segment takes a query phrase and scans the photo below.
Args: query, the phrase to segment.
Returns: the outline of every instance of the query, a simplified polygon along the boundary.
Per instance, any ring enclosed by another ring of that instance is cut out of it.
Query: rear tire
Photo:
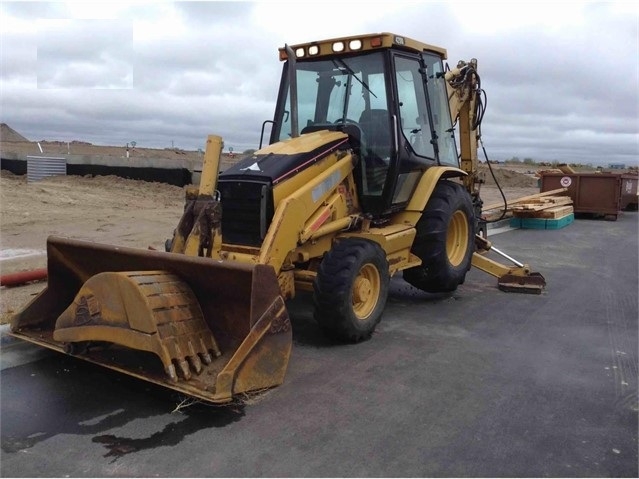
[[[465,276],[470,267],[474,250],[474,229],[475,219],[471,197],[462,185],[445,180],[437,183],[434,191],[416,226],[417,232],[411,252],[423,260],[421,265],[404,271],[403,276],[406,281],[417,288],[430,293],[451,292],[464,282]]]
[[[350,342],[357,342],[369,338],[380,321],[387,299],[390,279],[389,268],[385,253],[377,243],[361,239],[348,238],[337,241],[333,247],[324,257],[319,267],[314,286],[315,319],[324,331],[333,338]]]

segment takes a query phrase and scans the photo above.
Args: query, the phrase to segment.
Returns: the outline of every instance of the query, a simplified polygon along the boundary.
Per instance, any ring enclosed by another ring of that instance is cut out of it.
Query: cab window
[[[419,60],[397,56],[395,59],[396,81],[399,104],[401,131],[405,139],[416,155],[431,159],[435,159],[435,153],[431,138],[431,128],[428,113],[424,83],[420,68]]]
[[[426,66],[428,79],[427,84],[427,88],[431,104],[431,108],[433,124],[433,129],[436,135],[438,148],[438,155],[440,164],[455,166],[459,165],[456,146],[449,105],[446,86],[446,81],[444,77],[444,70],[441,58],[435,55],[424,53],[422,56]]]

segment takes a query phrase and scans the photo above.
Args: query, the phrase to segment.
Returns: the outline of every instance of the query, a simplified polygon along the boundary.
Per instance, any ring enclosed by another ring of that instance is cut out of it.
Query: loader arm
[[[219,259],[219,252],[221,244],[221,232],[220,228],[221,214],[221,206],[216,195],[216,188],[223,142],[221,137],[214,135],[208,135],[199,188],[195,189],[187,189],[185,210],[179,222],[167,251],[195,256],[207,256],[212,258]]]

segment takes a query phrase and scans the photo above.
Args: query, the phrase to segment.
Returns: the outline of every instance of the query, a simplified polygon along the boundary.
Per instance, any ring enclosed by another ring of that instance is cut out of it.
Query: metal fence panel
[[[27,156],[27,182],[37,181],[49,176],[62,175],[67,175],[67,167],[66,158],[54,157],[32,156]]]

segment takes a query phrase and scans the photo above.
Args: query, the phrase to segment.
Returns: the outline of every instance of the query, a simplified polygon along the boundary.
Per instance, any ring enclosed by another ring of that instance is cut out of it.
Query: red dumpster
[[[620,174],[606,173],[545,173],[541,174],[541,192],[549,191],[564,187],[568,189],[566,193],[573,201],[574,213],[587,213],[603,215],[608,219],[616,220],[621,208],[621,187],[622,179]]]
[[[621,175],[621,204],[620,206],[622,210],[631,211],[637,211],[638,207],[638,194],[639,172],[635,172],[633,173],[625,173]]]

